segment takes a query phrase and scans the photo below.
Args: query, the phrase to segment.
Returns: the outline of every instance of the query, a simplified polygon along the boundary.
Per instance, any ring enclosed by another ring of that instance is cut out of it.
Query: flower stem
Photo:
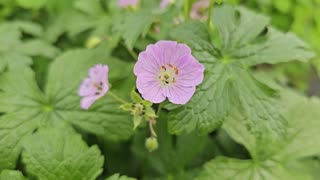
[[[153,126],[156,122],[155,119],[151,118],[150,120],[149,118],[149,123],[150,137],[157,137],[157,135],[153,127]]]
[[[110,91],[106,94],[108,95],[118,102],[123,104],[128,103],[128,102],[118,96]]]
[[[134,49],[130,49],[124,42],[120,42],[127,50],[129,53],[134,59],[135,60],[137,61],[138,57],[138,55],[132,50]]]
[[[156,117],[159,117],[162,109],[163,104],[161,102],[158,107],[156,115],[158,116]]]
[[[189,0],[184,0],[184,15],[186,19],[189,19]]]
[[[138,57],[136,53],[131,49],[126,46],[128,51],[130,54],[135,60],[136,62],[138,58]]]
[[[210,3],[208,13],[207,24],[210,29],[210,24],[212,20],[212,13],[215,0],[210,0]]]

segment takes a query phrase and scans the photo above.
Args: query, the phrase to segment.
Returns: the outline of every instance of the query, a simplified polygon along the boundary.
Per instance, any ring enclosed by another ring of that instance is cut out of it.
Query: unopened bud
[[[85,46],[89,49],[94,48],[101,43],[102,39],[101,41],[101,38],[94,36],[96,37],[90,37],[87,41]]]
[[[158,143],[157,138],[153,137],[150,137],[146,139],[145,144],[146,149],[150,152],[152,152],[157,149],[158,149]]]

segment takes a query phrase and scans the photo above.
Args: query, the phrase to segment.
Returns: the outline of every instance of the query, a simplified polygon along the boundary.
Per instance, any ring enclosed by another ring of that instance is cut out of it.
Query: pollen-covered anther
[[[176,67],[171,64],[167,64],[169,65],[165,65],[161,66],[161,71],[160,69],[159,75],[158,77],[160,81],[162,86],[165,86],[169,85],[177,83],[176,82],[176,78],[177,78],[176,76],[178,75],[178,71],[177,67]]]

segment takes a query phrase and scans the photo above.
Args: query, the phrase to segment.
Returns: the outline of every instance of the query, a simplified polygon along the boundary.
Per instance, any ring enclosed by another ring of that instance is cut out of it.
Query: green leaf
[[[197,21],[188,21],[186,22],[181,24],[176,28],[173,31],[172,29],[170,34],[171,38],[176,39],[181,42],[184,43],[188,44],[192,49],[192,53],[200,62],[205,64],[209,64],[215,61],[216,61],[217,52],[214,46],[210,43],[210,39],[209,35],[208,30],[205,24],[202,23]]]
[[[142,102],[143,100],[141,96],[134,90],[132,90],[131,93],[131,98],[133,102],[138,103]]]
[[[17,69],[29,66],[33,63],[31,57],[36,56],[42,56],[50,58],[54,58],[58,53],[58,49],[52,46],[46,42],[38,39],[38,40],[31,39],[27,41],[22,41],[22,33],[24,32],[31,35],[37,36],[41,35],[42,31],[41,27],[37,25],[32,23],[22,22],[16,21],[18,22],[3,23],[0,27],[0,73],[6,68],[11,69]]]
[[[131,135],[133,131],[133,126],[130,114],[122,111],[118,108],[119,104],[111,98],[107,96],[101,99],[94,104],[90,110],[85,111],[80,109],[80,98],[77,94],[78,89],[82,80],[87,76],[88,69],[97,63],[108,64],[110,69],[109,76],[110,83],[125,79],[130,75],[116,70],[120,68],[127,72],[132,68],[132,64],[125,63],[106,54],[103,48],[93,50],[76,50],[67,52],[55,60],[50,66],[48,78],[44,93],[39,88],[35,80],[34,74],[28,67],[21,70],[14,70],[1,74],[0,79],[0,112],[5,114],[0,117],[0,169],[14,168],[19,155],[21,151],[21,144],[25,137],[29,136],[35,129],[39,129],[44,125],[50,125],[62,122],[67,122],[89,133],[95,134],[109,140],[121,140],[128,139]],[[121,86],[114,89],[117,92]]]
[[[307,180],[312,178],[309,176],[295,172],[292,172],[288,169],[282,165],[274,161],[268,161],[257,163],[251,160],[243,160],[235,159],[224,157],[219,157],[209,162],[205,165],[204,169],[201,174],[196,180],[226,179],[249,180],[253,180],[276,179],[282,179],[303,180],[301,179]]]
[[[29,70],[30,69],[24,68],[26,69],[17,72],[13,71],[12,73],[5,73],[0,76],[0,91],[0,112],[5,112],[9,113],[0,117],[0,164],[0,169],[11,168],[15,168],[15,163],[21,150],[21,142],[25,136],[29,135],[36,128],[42,117],[41,116],[37,116],[40,110],[40,102],[44,99],[34,80],[34,73]]]
[[[232,82],[228,74],[230,71],[229,67],[222,64],[219,64],[211,68],[210,74],[211,78],[206,78],[193,97],[190,102],[185,105],[178,108],[171,110],[169,116],[169,130],[171,133],[180,134],[184,132],[191,132],[196,129],[202,132],[208,132],[216,128],[221,126],[222,120],[227,114],[231,107],[232,95],[235,95],[234,89],[232,86]]]
[[[190,102],[183,106],[177,106],[169,105],[165,107],[171,110],[169,117],[169,132],[177,134],[197,130],[204,134],[220,127],[224,119],[233,108],[241,109],[241,114],[245,117],[247,128],[257,135],[263,134],[269,138],[280,138],[285,132],[286,121],[279,109],[279,103],[276,99],[278,96],[277,91],[256,79],[252,74],[249,68],[254,65],[264,63],[277,63],[295,60],[309,60],[313,55],[304,43],[292,34],[284,34],[268,27],[269,20],[265,17],[254,13],[243,8],[234,8],[228,5],[216,6],[213,12],[213,22],[218,32],[221,42],[218,46],[214,46],[211,42],[210,34],[207,29],[203,24],[195,22],[187,22],[172,30],[171,37],[189,45],[192,49],[193,55],[206,66],[205,79],[199,87]]]
[[[0,174],[0,180],[27,180],[20,171],[12,170],[3,170]]]
[[[28,40],[30,41],[26,41],[22,44],[17,47],[17,51],[28,56],[41,56],[49,58],[54,58],[59,52],[58,50],[50,45],[46,42],[41,40]]]
[[[22,7],[26,8],[35,9],[39,9],[44,6],[47,1],[48,0],[30,0],[32,1],[28,0],[16,0],[17,4]]]
[[[134,178],[128,177],[123,175],[122,177],[120,174],[115,174],[111,176],[105,179],[108,180],[137,180]]]
[[[27,34],[37,37],[39,37],[43,35],[43,28],[39,24],[29,21],[20,21],[17,20],[4,23],[14,27]]]
[[[122,16],[119,20],[115,20],[114,28],[114,32],[118,33],[118,36],[121,36],[124,40],[125,45],[130,49],[133,49],[133,47],[135,43],[141,35],[145,36],[149,30],[156,16],[149,11],[138,11],[140,12],[131,13],[127,13]]]
[[[12,169],[16,167],[16,162],[22,149],[21,144],[25,137],[29,136],[37,127],[41,120],[45,119],[45,116],[39,116],[37,111],[33,110],[25,110],[23,111],[17,112],[13,114],[4,115],[0,117],[0,128],[1,126],[0,133],[0,169]]]
[[[313,57],[314,55],[306,44],[292,33],[282,33],[272,28],[268,27],[269,21],[267,17],[257,14],[244,8],[233,8],[227,5],[216,7],[213,11],[213,15],[214,23],[217,29],[223,44],[221,48],[223,54],[228,55],[229,57],[242,62],[246,65],[250,66],[263,63],[267,63],[274,64],[282,62],[286,62],[296,60],[306,61]]]
[[[24,149],[22,158],[24,163],[26,164],[26,171],[40,179],[53,180],[59,179],[62,180],[69,180],[73,179],[82,180],[94,180],[102,171],[103,161],[104,161],[97,146],[88,147],[81,137],[72,130],[67,128],[57,129],[59,128],[43,128],[25,140],[24,145]]]
[[[275,157],[284,161],[317,155],[319,155],[320,151],[320,147],[319,143],[317,143],[320,137],[320,114],[319,110],[320,106],[320,100],[317,98],[313,98],[308,100],[306,99],[302,100],[293,106],[289,109],[286,115],[290,121],[289,122],[289,127],[291,127],[288,132],[286,142],[281,146],[281,150]],[[296,95],[289,98],[298,98]]]
[[[134,115],[133,117],[133,121],[134,127],[133,128],[135,129],[141,124],[142,120],[143,117],[140,115]]]
[[[254,159],[266,159],[272,157],[285,162],[315,155],[320,154],[320,146],[316,143],[318,139],[318,133],[320,130],[320,122],[319,124],[320,114],[318,110],[320,106],[320,99],[308,99],[289,91],[284,91],[283,96],[283,103],[286,107],[283,114],[288,120],[287,130],[283,138],[276,141],[273,141],[266,136],[255,136],[247,130],[243,122],[246,118],[236,113],[229,117],[223,127],[233,139],[242,144],[246,147]]]
[[[283,13],[288,13],[290,10],[292,3],[290,0],[284,0],[280,1],[273,1],[274,6]]]
[[[105,53],[104,49],[96,50],[78,50],[67,52],[54,61],[49,71],[48,80],[46,88],[46,93],[53,105],[55,113],[61,118],[87,131],[104,137],[111,140],[126,139],[132,134],[132,123],[130,114],[122,111],[118,108],[120,104],[107,96],[98,101],[94,106],[87,111],[80,110],[79,105],[80,99],[77,94],[78,89],[81,82],[87,75],[88,69],[94,65],[99,63],[108,65],[110,70],[109,73],[109,81],[112,83],[125,78],[132,73],[122,73],[125,72],[130,72],[132,65],[120,61],[120,60],[112,58],[107,54]],[[120,67],[123,71],[119,71]]]
[[[288,119],[288,124],[286,133],[283,139],[274,140],[266,138],[268,136],[256,136],[248,131],[244,123],[246,117],[241,116],[239,113],[233,113],[226,121],[223,126],[223,127],[232,138],[237,142],[244,145],[249,152],[252,158],[251,160],[243,160],[224,157],[219,157],[207,163],[198,179],[200,180],[205,179],[260,179],[313,179],[303,167],[304,162],[301,159],[314,156],[320,154],[320,147],[317,142],[319,138],[320,126],[319,124],[320,114],[318,110],[320,106],[320,99],[308,99],[289,91],[283,91],[283,103],[286,104],[285,115]],[[293,170],[292,167],[301,167]]]
[[[77,0],[76,2],[75,0],[74,7],[77,9],[89,15],[96,16],[100,15],[104,13],[104,11],[99,0],[95,0],[88,2],[90,1],[84,0]]]
[[[77,35],[86,31],[91,32],[91,36],[98,36],[104,39],[106,34],[108,34],[108,32],[111,27],[112,17],[106,14],[107,13],[102,13],[103,9],[95,12],[92,12],[91,6],[98,6],[92,4],[99,3],[97,0],[89,3],[90,4],[81,4],[83,3],[77,4],[76,2],[75,6],[69,8],[69,10],[64,12],[57,15],[52,18],[53,23],[49,24],[49,26],[44,34],[46,40],[53,42],[57,41],[59,37],[65,33],[71,38],[78,38]],[[87,5],[88,10],[84,8],[85,5]]]

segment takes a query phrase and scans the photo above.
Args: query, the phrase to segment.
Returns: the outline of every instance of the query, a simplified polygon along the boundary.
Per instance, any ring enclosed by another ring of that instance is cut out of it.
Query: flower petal
[[[124,8],[131,6],[136,6],[137,5],[139,1],[137,0],[118,0],[118,6]]]
[[[147,50],[139,54],[138,61],[135,65],[134,68],[134,74],[137,75],[140,73],[147,73],[154,74],[158,73],[161,67],[159,63],[157,58],[153,55],[153,52]]]
[[[79,96],[90,96],[95,94],[98,90],[95,86],[92,85],[92,81],[88,78],[87,78],[83,80],[80,86],[78,93]]]
[[[179,60],[179,64],[177,67],[179,71],[179,73],[177,77],[177,82],[179,85],[190,86],[194,86],[198,85],[203,81],[204,75],[204,66],[197,61],[193,56],[187,56],[189,57],[184,57]]]
[[[107,83],[108,73],[109,69],[107,65],[103,65],[99,64],[97,65],[93,66],[95,67],[90,68],[88,73],[90,78],[93,82],[100,83],[100,82],[105,83]]]
[[[177,86],[172,86],[168,87],[168,89],[166,95],[168,97],[169,101],[175,104],[186,104],[191,98],[195,92],[195,89],[197,89],[193,86],[187,86],[175,85]]]
[[[167,97],[163,95],[163,91],[160,85],[160,82],[152,78],[144,76],[138,76],[136,84],[137,84],[137,88],[141,94],[143,98],[150,101],[154,103],[159,103],[165,100],[166,98]]]
[[[80,105],[82,109],[89,109],[90,106],[98,99],[100,98],[97,96],[86,96],[88,97],[83,97],[81,100]]]
[[[173,41],[167,41],[161,40],[163,41],[159,41],[155,44],[155,48],[156,46],[158,52],[157,56],[161,58],[160,59],[161,65],[164,65],[173,64],[177,58],[176,55],[177,55],[176,51],[177,47],[177,42]]]

